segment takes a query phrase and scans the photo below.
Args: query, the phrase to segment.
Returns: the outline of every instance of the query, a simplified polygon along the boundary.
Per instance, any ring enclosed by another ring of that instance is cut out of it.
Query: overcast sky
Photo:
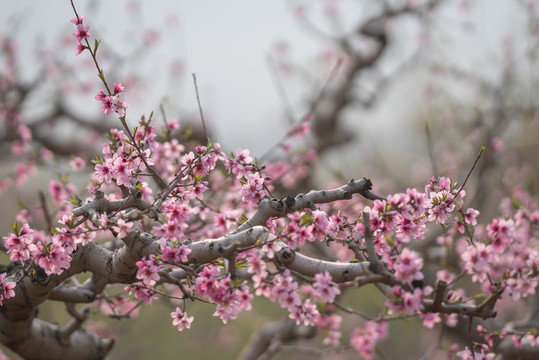
[[[268,56],[275,50],[276,44],[286,42],[292,45],[291,52],[298,56],[300,62],[313,56],[319,47],[319,43],[301,29],[295,21],[290,3],[286,1],[267,1],[245,0],[223,1],[103,1],[99,2],[75,1],[79,13],[86,16],[85,23],[90,26],[90,33],[118,51],[129,51],[135,43],[140,43],[140,35],[150,29],[160,32],[159,41],[145,55],[143,70],[156,76],[151,92],[143,99],[127,99],[131,106],[127,115],[137,118],[144,112],[147,116],[151,110],[158,110],[159,103],[164,102],[173,113],[179,106],[188,111],[195,111],[197,106],[191,73],[196,73],[203,107],[207,117],[218,130],[218,139],[233,148],[242,147],[250,148],[257,152],[263,152],[272,140],[277,141],[285,130],[282,118],[282,105],[277,93],[272,73],[268,64]],[[13,29],[13,19],[17,19],[16,34],[21,52],[29,55],[37,40],[51,45],[62,32],[70,35],[74,30],[74,26],[68,22],[73,16],[73,11],[68,0],[39,1],[19,0],[15,1],[2,1],[2,10],[0,14],[0,31],[4,33]],[[180,87],[171,88],[167,73],[170,62],[180,60],[184,75]],[[35,58],[28,56],[23,68],[28,72],[36,71]],[[133,8],[133,4],[138,4],[141,15],[125,15]],[[83,61],[84,53],[77,57],[65,59],[73,64]],[[99,79],[95,77],[95,87],[99,88]],[[263,142],[254,133],[263,134]]]
[[[193,1],[189,0],[131,1],[79,1],[75,2],[94,38],[102,39],[104,44],[118,53],[131,52],[148,30],[155,30],[160,33],[159,41],[142,54],[138,53],[132,60],[143,74],[153,80],[143,97],[128,96],[127,100],[131,105],[127,115],[133,119],[159,109],[159,104],[164,103],[170,118],[181,110],[195,114],[197,106],[191,74],[196,73],[203,107],[208,120],[217,130],[217,140],[225,144],[228,149],[249,148],[258,156],[279,139],[286,130],[282,104],[275,83],[275,76],[268,65],[268,56],[275,52],[276,44],[289,43],[289,56],[299,63],[309,66],[323,49],[323,42],[300,26],[294,16],[294,1],[274,0]],[[438,22],[433,24],[433,29],[441,38],[439,49],[449,63],[475,67],[479,71],[498,66],[495,62],[504,36],[518,39],[519,27],[525,28],[522,17],[512,17],[504,1],[478,1],[478,6],[473,6],[468,17],[473,20],[475,28],[473,33],[462,27],[460,15],[454,11],[463,1],[450,1],[453,10],[437,18]],[[29,55],[37,42],[53,46],[60,33],[71,35],[75,27],[68,21],[74,16],[69,0],[37,1],[33,0],[1,1],[0,32],[5,33],[14,29],[22,53],[26,55],[23,70],[30,74],[37,69],[35,57]],[[352,22],[361,15],[369,1],[345,1],[336,2],[345,6],[344,21]],[[292,103],[298,104],[300,94],[313,93],[313,89],[305,89],[305,83],[284,80],[286,91]],[[323,27],[329,23],[323,16],[325,1],[304,1],[308,5],[309,16]],[[168,76],[170,62],[181,61],[183,77],[179,83],[172,84]],[[395,108],[381,105],[380,116],[390,122],[377,127],[386,132],[391,120],[397,118]],[[75,58],[74,53],[66,55],[65,61],[75,66],[89,60],[85,53]],[[95,77],[94,81],[95,93],[100,89],[99,80]],[[138,4],[140,10],[137,16],[133,13],[134,4]],[[91,96],[90,108],[99,108]],[[403,96],[402,92],[392,99],[388,93],[388,102]],[[372,124],[377,114],[372,113],[368,123]],[[296,117],[301,116],[302,109],[296,108]],[[405,90],[406,97],[411,97],[410,90]],[[410,38],[417,38],[417,34],[409,33]],[[13,19],[17,19],[18,25],[13,27]],[[397,57],[403,54],[393,53]]]

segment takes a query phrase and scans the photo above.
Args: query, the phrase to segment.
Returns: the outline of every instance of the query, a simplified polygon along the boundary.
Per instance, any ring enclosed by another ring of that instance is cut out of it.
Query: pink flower
[[[134,292],[135,294],[135,298],[139,300],[143,300],[144,301],[146,305],[151,305],[152,301],[158,299],[158,297],[154,296],[155,292],[153,290],[149,289],[142,284],[141,282],[136,282],[138,283],[133,284],[133,286],[128,286],[125,288],[130,294]]]
[[[132,176],[132,168],[131,168],[133,164],[129,162],[129,160],[119,155],[113,157],[113,163],[112,172],[115,179],[117,185],[123,185],[129,188],[132,186],[130,181]]]
[[[130,105],[126,102],[125,102],[123,94],[119,93],[124,91],[124,87],[119,83],[115,83],[115,93],[112,95],[108,95],[104,93],[102,88],[95,97],[95,99],[102,102],[101,110],[107,115],[112,112],[115,112],[121,117],[125,116],[125,111]]]
[[[180,126],[178,122],[178,119],[174,118],[170,119],[172,120],[166,122],[166,127],[170,130],[179,130],[180,128]]]
[[[75,55],[77,56],[81,54],[86,48],[82,43],[77,43],[76,48],[76,53]]]
[[[498,137],[494,137],[491,141],[491,145],[495,152],[503,151],[504,147],[503,141],[499,138]]]
[[[481,346],[480,352],[476,349],[472,354],[472,351],[466,346],[464,350],[461,351],[456,353],[456,354],[460,359],[465,360],[490,360],[494,358],[496,354],[492,353],[489,353],[485,354],[485,351],[488,351],[488,347],[486,345],[482,344],[478,344],[478,346]]]
[[[79,157],[75,157],[69,161],[70,166],[75,170],[79,170],[85,167],[86,165],[86,161]]]
[[[140,311],[140,307],[136,301],[127,300],[126,298],[121,295],[118,295],[114,297],[109,297],[104,301],[100,301],[100,311],[104,314],[109,316],[114,315],[128,315],[131,317],[137,317]]]
[[[380,322],[372,321],[368,321],[364,329],[356,328],[353,332],[350,341],[351,345],[358,351],[360,355],[366,359],[372,359],[374,355],[376,343],[386,338],[388,334],[388,327],[387,322],[382,321]]]
[[[324,211],[316,210],[312,212],[312,213],[315,225],[322,231],[325,232],[329,225],[329,220],[327,215]]]
[[[112,97],[112,99],[113,111],[117,112],[120,117],[124,117],[125,115],[125,111],[129,106],[129,105],[124,99],[123,95],[116,95]]]
[[[423,320],[423,326],[427,328],[432,329],[437,322],[438,324],[441,320],[439,314],[433,313],[424,313],[420,312],[419,315]]]
[[[188,259],[187,255],[189,255],[190,254],[192,250],[188,247],[187,246],[182,244],[181,246],[180,244],[178,255],[180,259],[180,261],[184,263],[188,263]]]
[[[94,98],[99,101],[103,101],[105,99],[106,95],[102,89],[100,89],[100,91],[98,93]]]
[[[224,163],[228,171],[236,175],[238,179],[244,176],[246,172],[252,170],[252,166],[251,164],[253,160],[249,154],[249,150],[243,149],[245,150],[237,149],[235,155],[232,160],[228,160]]]
[[[188,317],[186,313],[182,312],[180,308],[178,306],[175,311],[170,313],[170,314],[173,319],[173,326],[177,326],[178,327],[178,331],[182,331],[185,329],[189,329],[194,319],[194,316]]]
[[[55,203],[58,204],[63,201],[67,200],[71,196],[75,195],[75,190],[73,185],[65,185],[61,183],[54,180],[50,180],[49,185],[49,191],[52,196]]]
[[[77,45],[82,46],[82,41],[91,37],[91,35],[89,31],[89,26],[85,26],[82,24],[82,20],[80,20],[80,22],[76,24],[77,28],[77,29],[73,34],[77,41]],[[70,21],[73,23],[74,18]]]
[[[248,273],[253,274],[258,274],[260,275],[266,272],[266,264],[262,259],[262,257],[255,254],[255,255],[250,256],[247,258],[248,270],[247,268]]]
[[[76,25],[81,24],[82,24],[83,20],[84,20],[85,16],[80,16],[79,14],[78,18],[73,18],[69,21],[72,23]]]
[[[118,219],[116,222],[116,226],[111,227],[117,234],[118,238],[122,239],[126,237],[128,232],[130,231],[133,226],[133,222],[126,222],[126,221],[122,219]]]
[[[144,257],[139,261],[135,262],[138,269],[136,277],[141,280],[145,286],[151,286],[155,285],[160,278],[158,273],[160,269],[157,263],[157,261],[154,257],[154,255],[150,255],[150,259],[148,260]]]
[[[426,206],[429,212],[428,220],[433,221],[435,220],[439,223],[443,224],[446,222],[450,212],[452,212],[455,206],[452,201],[453,197],[447,190],[443,190],[439,192],[430,192],[429,197],[426,201]]]
[[[114,84],[114,94],[117,94],[125,91],[125,87],[123,86],[122,86],[121,82],[118,82]]]
[[[476,226],[477,224],[477,216],[478,216],[480,212],[479,211],[472,208],[468,208],[465,214],[465,218],[464,219],[466,223],[472,225],[472,226]]]
[[[413,293],[407,291],[402,294],[402,298],[404,310],[408,315],[412,315],[422,309],[422,303],[423,293],[421,289],[415,288]]]
[[[261,198],[265,196],[265,192],[263,188],[264,183],[264,179],[260,175],[259,173],[253,173],[251,174],[245,174],[246,179],[246,183],[241,187],[240,192],[243,201],[249,203],[257,203]]]
[[[487,225],[487,235],[493,239],[493,246],[499,253],[503,253],[508,244],[512,241],[515,230],[515,224],[513,220],[511,219],[494,218],[491,223]]]
[[[10,261],[24,261],[29,260],[31,256],[37,249],[34,243],[34,230],[30,228],[26,222],[19,230],[17,234],[11,234],[4,238],[4,245],[7,251],[10,256]]]
[[[44,239],[36,243],[35,259],[37,264],[44,270],[47,275],[57,274],[58,275],[70,267],[71,258],[67,249],[62,244],[59,238],[55,237],[51,239]]]
[[[162,255],[161,256],[163,261],[170,261],[176,263],[182,262],[187,263],[188,261],[188,256],[191,252],[191,249],[187,246],[182,244],[178,248],[176,242],[172,242],[172,246],[167,243],[166,239],[162,238],[160,242],[161,251]]]
[[[287,136],[293,136],[297,139],[300,139],[304,137],[309,134],[311,130],[309,122],[303,122],[298,126],[296,127],[291,129],[287,134]]]
[[[423,259],[415,252],[405,247],[402,252],[398,255],[393,266],[395,273],[395,278],[399,281],[405,281],[410,284],[414,280],[423,280],[423,273],[420,272],[423,266]]]
[[[314,291],[313,296],[321,301],[326,303],[330,303],[334,301],[335,297],[341,293],[340,289],[336,284],[332,282],[332,279],[328,271],[323,272],[325,273],[319,273],[315,275],[315,281],[313,284]]]
[[[180,259],[178,253],[179,255],[179,249],[173,247],[169,245],[168,244],[166,239],[162,237],[160,241],[161,257],[164,262],[172,261],[170,262],[179,262]]]
[[[94,176],[96,181],[100,183],[104,182],[110,184],[112,183],[113,171],[113,163],[112,165],[111,159],[107,159],[107,160],[101,163],[97,163],[95,166],[95,171]]]
[[[6,299],[11,298],[15,296],[15,291],[13,290],[16,286],[16,282],[10,281],[4,282],[4,280],[7,274],[6,273],[2,273],[1,275],[0,273],[0,306],[3,305],[3,300]]]
[[[472,279],[475,281],[487,281],[489,274],[489,264],[495,260],[492,256],[493,248],[482,243],[479,243],[474,246],[472,245],[467,246],[461,253],[461,259],[464,268],[468,274],[473,274]]]
[[[320,317],[320,313],[315,305],[311,303],[310,299],[306,299],[304,303],[289,310],[289,318],[295,320],[297,325],[302,324],[306,326],[314,326],[317,322]]]
[[[35,165],[31,164],[27,165],[23,163],[18,163],[15,168],[15,182],[16,186],[21,186],[27,180],[29,176],[33,175],[35,173],[36,169]]]

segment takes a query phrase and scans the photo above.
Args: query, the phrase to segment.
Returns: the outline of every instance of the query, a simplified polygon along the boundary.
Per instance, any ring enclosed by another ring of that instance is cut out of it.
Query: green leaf
[[[390,236],[386,234],[385,236],[386,238],[387,243],[392,247],[394,246],[394,241]]]
[[[442,228],[444,233],[447,233],[448,229],[448,225],[446,224],[440,224]]]
[[[241,216],[239,220],[240,225],[243,224],[248,221],[248,219],[245,215],[245,214]]]
[[[182,136],[180,136],[184,139],[190,139],[192,137],[193,133],[192,128],[190,127],[186,127],[184,132]]]
[[[20,224],[16,221],[15,220],[12,224],[12,228],[15,235],[19,236],[20,230]]]
[[[94,44],[94,51],[93,49],[94,55],[96,54],[101,41],[99,39],[99,42],[96,38]]]
[[[26,209],[28,208],[21,198],[19,197],[17,197],[17,203],[22,209]]]
[[[475,294],[473,297],[473,299],[480,300],[478,299],[482,299],[486,296],[484,294],[478,293],[479,294]]]
[[[214,145],[211,140],[208,139],[208,143],[206,149],[205,154],[207,154],[213,149]]]
[[[305,213],[302,217],[300,224],[300,226],[308,225],[312,223],[313,221],[312,217],[309,213]]]
[[[60,183],[63,185],[66,185],[68,183],[69,173],[65,173],[67,174],[63,174],[60,179]]]
[[[163,129],[163,132],[162,137],[166,139],[169,139],[171,134],[169,129],[168,128],[164,128],[166,129]]]
[[[246,260],[243,260],[238,262],[235,265],[236,268],[245,268],[247,267],[246,263],[247,264]]]
[[[159,213],[158,216],[158,221],[163,224],[163,223],[167,223],[168,219],[166,215],[167,214]]]
[[[204,179],[204,176],[200,175],[196,175],[194,179],[194,183],[195,185],[197,184]]]
[[[135,146],[134,145],[129,139],[123,139],[123,141],[131,146]]]
[[[103,164],[104,161],[103,158],[98,155],[97,155],[92,158],[92,162],[95,164]]]

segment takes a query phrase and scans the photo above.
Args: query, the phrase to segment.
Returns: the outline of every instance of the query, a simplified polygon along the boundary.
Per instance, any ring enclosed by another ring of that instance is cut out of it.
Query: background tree
[[[275,147],[255,160],[246,149],[225,153],[208,131],[201,102],[197,126],[190,129],[167,117],[164,107],[136,122],[129,119],[124,85],[101,64],[102,43],[90,34],[91,19],[75,14],[73,21],[78,56],[66,63],[88,57],[103,87],[95,97],[106,117],[90,119],[66,106],[67,93],[61,91],[47,115],[28,120],[25,109],[31,105],[32,93],[52,79],[47,65],[38,79],[29,83],[17,78],[17,55],[12,38],[2,38],[4,69],[0,84],[4,153],[17,158],[12,175],[5,178],[2,187],[20,186],[38,169],[46,169],[70,157],[72,170],[90,169],[90,184],[81,186],[65,174],[50,182],[48,194],[40,193],[38,206],[24,204],[2,246],[10,261],[2,270],[1,342],[25,358],[102,358],[112,349],[114,338],[92,324],[98,310],[111,318],[130,318],[155,300],[168,305],[173,326],[187,333],[194,320],[190,308],[199,302],[229,327],[233,319],[265,299],[283,309],[282,321],[264,324],[245,346],[240,355],[244,359],[267,358],[290,351],[348,357],[392,356],[387,344],[400,337],[398,320],[411,318],[428,329],[436,328],[436,345],[409,350],[410,356],[457,356],[461,358],[532,358],[536,356],[537,221],[536,179],[536,139],[525,135],[537,133],[535,99],[526,95],[534,86],[533,72],[519,73],[523,61],[533,70],[537,19],[533,3],[519,3],[530,30],[524,53],[505,42],[500,74],[493,80],[437,59],[431,47],[438,40],[432,24],[455,9],[452,2],[431,1],[412,4],[403,2],[371,3],[350,31],[340,19],[338,2],[325,2],[325,11],[334,29],[329,32],[312,23],[308,9],[298,5],[294,10],[300,24],[331,46],[321,77],[314,78],[315,95],[307,95],[297,122],[294,107],[286,107],[286,116],[293,121],[289,131]],[[353,148],[358,141],[350,129],[358,124],[344,124],[352,107],[364,115],[399,76],[427,76],[434,79],[427,92],[427,107],[418,111],[420,138],[431,167],[384,166],[383,155]],[[425,36],[400,62],[385,54],[405,51],[396,34],[411,18]],[[372,180],[350,180],[346,171],[335,170],[336,159],[346,162],[346,147],[356,150],[353,156]],[[38,310],[48,301],[64,303],[70,319],[59,325],[37,318]],[[269,59],[279,87],[284,73],[306,69],[289,63],[282,52]],[[66,123],[78,125],[78,138],[66,140],[57,134]],[[340,185],[325,186],[314,180],[317,173],[331,173]],[[324,347],[286,345],[317,336]],[[63,65],[45,61],[62,78]],[[94,144],[101,132],[108,133],[101,149]],[[467,2],[458,2],[459,10],[465,13],[473,9]],[[462,100],[458,97],[462,91],[475,96]],[[409,185],[427,184],[423,192]],[[200,99],[195,77],[196,99]]]

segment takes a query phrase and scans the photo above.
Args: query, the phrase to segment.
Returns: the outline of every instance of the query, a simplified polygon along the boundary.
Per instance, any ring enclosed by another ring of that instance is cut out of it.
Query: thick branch
[[[370,262],[344,263],[331,262],[320,260],[303,255],[287,247],[285,247],[276,254],[276,259],[285,267],[304,275],[313,277],[315,274],[327,271],[331,276],[334,282],[339,283],[350,281],[354,281],[356,278],[361,277],[376,275],[369,270]]]
[[[266,354],[269,355],[264,358],[270,358],[271,354],[267,354],[272,346],[272,344],[278,344],[295,340],[312,338],[316,333],[316,329],[313,327],[309,327],[301,325],[296,325],[294,321],[288,319],[281,322],[273,323],[266,325],[252,336],[247,344],[239,356],[239,359],[244,360],[255,360]]]
[[[110,201],[105,198],[103,191],[97,191],[94,200],[90,201],[79,207],[74,209],[73,213],[76,217],[83,216],[91,221],[96,225],[97,223],[99,213],[112,213],[131,208],[136,208],[140,210],[144,210],[150,207],[150,204],[142,200],[142,193],[140,190],[136,190],[124,199],[114,201]]]
[[[113,346],[115,340],[109,339],[101,340],[98,336],[93,333],[80,329],[73,331],[67,341],[62,341],[59,336],[61,329],[60,325],[51,324],[38,319],[29,319],[30,323],[24,326],[28,330],[22,333],[17,333],[17,336],[13,336],[13,330],[20,327],[20,323],[27,323],[28,319],[17,319],[10,316],[9,311],[2,310],[0,313],[0,341],[8,347],[26,359],[52,360],[63,359],[71,359],[92,360],[103,359]]]
[[[283,217],[293,212],[302,210],[306,208],[316,209],[315,204],[328,203],[340,200],[351,200],[353,194],[360,194],[366,198],[372,200],[380,199],[383,200],[386,198],[371,192],[372,184],[369,179],[364,178],[357,181],[352,180],[347,184],[335,189],[330,190],[312,191],[306,194],[298,194],[295,198],[289,197],[285,199],[261,199],[258,204],[258,208],[255,214],[246,222],[239,227],[235,232],[239,232],[257,225],[264,225],[269,218],[274,217]]]

